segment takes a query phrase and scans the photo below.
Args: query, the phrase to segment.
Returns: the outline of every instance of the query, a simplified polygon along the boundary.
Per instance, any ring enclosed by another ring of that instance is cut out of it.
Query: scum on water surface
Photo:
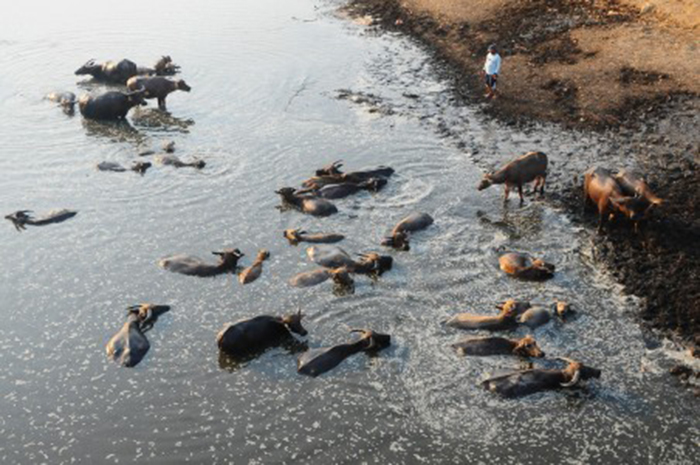
[[[61,5],[47,20],[26,21],[20,30],[3,17],[0,62],[4,119],[0,193],[9,211],[28,204],[39,212],[62,206],[81,212],[71,221],[18,234],[8,223],[0,231],[2,307],[0,397],[2,404],[0,459],[4,463],[92,461],[355,463],[359,461],[392,463],[488,461],[615,461],[692,463],[698,435],[698,408],[666,382],[664,350],[650,343],[630,315],[636,304],[591,263],[586,232],[559,209],[539,200],[503,208],[499,190],[475,191],[482,170],[535,147],[551,155],[553,185],[567,182],[556,173],[559,164],[607,141],[603,137],[568,133],[547,125],[524,131],[481,120],[472,108],[451,106],[447,83],[438,78],[429,56],[411,42],[392,36],[376,36],[331,14],[337,5],[305,1],[280,2],[247,0],[200,11],[169,9],[168,24],[155,23],[163,3],[140,4],[136,17],[130,3],[110,13],[110,22],[92,22],[105,11]],[[519,361],[501,356],[484,361],[457,357],[450,346],[461,335],[438,324],[456,311],[489,311],[494,303],[515,295],[547,304],[557,297],[573,302],[581,315],[569,325],[550,324],[534,333],[545,352],[579,358],[603,370],[603,378],[582,390],[539,394],[513,402],[494,397],[476,384],[488,374],[519,367]],[[88,125],[42,101],[40,96],[57,88],[76,91],[74,68],[90,57],[109,59],[127,53],[138,63],[168,52],[180,64],[193,92],[169,98],[168,110],[188,128],[166,119],[139,126],[139,112],[124,126]],[[357,356],[316,380],[296,375],[294,353],[280,347],[240,366],[219,358],[214,337],[225,321],[303,308],[310,348],[348,341],[348,329],[368,326],[392,336],[392,347],[371,358]],[[286,282],[291,276],[313,268],[302,246],[292,248],[282,236],[284,229],[329,230],[346,235],[343,247],[355,253],[374,250],[398,220],[414,210],[431,212],[436,224],[413,239],[410,253],[393,252],[396,266],[377,281],[357,280],[355,295],[337,297],[326,288],[292,289]],[[277,210],[276,188],[295,184],[338,157],[354,168],[387,163],[397,172],[379,194],[363,193],[338,203],[340,213],[322,220]],[[157,267],[158,259],[177,252],[205,256],[221,248],[270,249],[270,258],[257,282],[242,287],[229,276],[201,280],[166,272]],[[118,369],[104,356],[104,345],[123,322],[125,306],[147,301],[172,305],[150,334],[151,351],[136,369]],[[96,172],[93,165],[107,159],[127,165],[145,148],[158,147],[164,139],[175,139],[179,155],[206,159],[204,171],[152,169],[143,177]],[[555,279],[543,284],[522,283],[503,276],[497,269],[497,254],[507,248],[541,254],[558,267]],[[334,98],[341,89],[377,97],[392,113],[368,111],[364,104]],[[34,15],[27,6],[15,5],[15,22]],[[448,127],[462,134],[461,148],[440,129]]]

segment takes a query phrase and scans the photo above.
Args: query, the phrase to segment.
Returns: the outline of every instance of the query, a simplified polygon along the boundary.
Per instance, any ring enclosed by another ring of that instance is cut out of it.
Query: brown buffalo
[[[485,174],[482,179],[478,187],[479,191],[485,189],[494,184],[505,184],[505,193],[504,202],[508,200],[509,193],[510,189],[517,187],[521,203],[524,203],[522,185],[534,181],[534,192],[536,192],[539,186],[541,196],[544,194],[544,186],[546,181],[548,160],[546,154],[539,152],[530,152],[510,162],[498,171]]]

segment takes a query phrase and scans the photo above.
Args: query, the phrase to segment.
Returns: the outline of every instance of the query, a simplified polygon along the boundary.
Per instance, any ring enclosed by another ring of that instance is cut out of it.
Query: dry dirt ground
[[[497,99],[482,106],[484,112],[509,124],[529,124],[534,121],[547,121],[583,130],[606,131],[631,153],[636,153],[636,164],[643,169],[651,185],[665,202],[644,227],[643,233],[635,236],[625,224],[609,229],[596,242],[596,256],[630,292],[644,298],[646,303],[640,317],[649,326],[681,339],[700,357],[700,173],[697,169],[700,153],[700,0],[350,0],[345,10],[366,24],[408,34],[423,42],[453,71],[454,93],[467,102],[484,102],[480,72],[489,43],[498,43],[503,60]],[[580,190],[571,186],[553,201],[570,206],[573,215],[580,215]]]

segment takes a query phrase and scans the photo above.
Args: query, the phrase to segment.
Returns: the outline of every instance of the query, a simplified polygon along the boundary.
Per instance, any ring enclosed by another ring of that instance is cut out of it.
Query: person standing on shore
[[[485,95],[486,98],[496,98],[496,86],[501,64],[501,58],[497,51],[497,48],[495,44],[491,44],[488,49],[488,52],[482,73],[485,78],[485,84],[487,92]]]

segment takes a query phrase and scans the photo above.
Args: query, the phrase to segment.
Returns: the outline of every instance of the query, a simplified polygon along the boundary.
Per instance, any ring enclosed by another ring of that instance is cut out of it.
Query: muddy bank
[[[508,124],[527,125],[537,121],[549,121],[580,130],[606,132],[616,153],[601,154],[600,159],[614,160],[611,169],[633,165],[646,174],[653,189],[666,201],[636,235],[626,224],[616,224],[599,236],[593,232],[597,219],[593,212],[581,213],[581,173],[570,169],[561,179],[578,178],[579,182],[552,186],[551,201],[567,207],[575,219],[590,226],[593,249],[598,262],[623,284],[627,292],[645,299],[640,317],[645,324],[691,346],[700,345],[700,219],[697,212],[700,199],[700,175],[696,169],[700,154],[698,81],[687,77],[699,74],[692,28],[680,25],[648,8],[614,2],[574,2],[554,0],[535,2],[500,0],[493,2],[450,2],[438,0],[352,0],[346,9],[365,24],[412,35],[434,51],[436,58],[450,66],[455,95],[467,103],[483,103],[480,70],[487,45],[498,41],[504,61],[499,99],[481,106],[483,112]],[[567,165],[556,167],[566,172]]]

